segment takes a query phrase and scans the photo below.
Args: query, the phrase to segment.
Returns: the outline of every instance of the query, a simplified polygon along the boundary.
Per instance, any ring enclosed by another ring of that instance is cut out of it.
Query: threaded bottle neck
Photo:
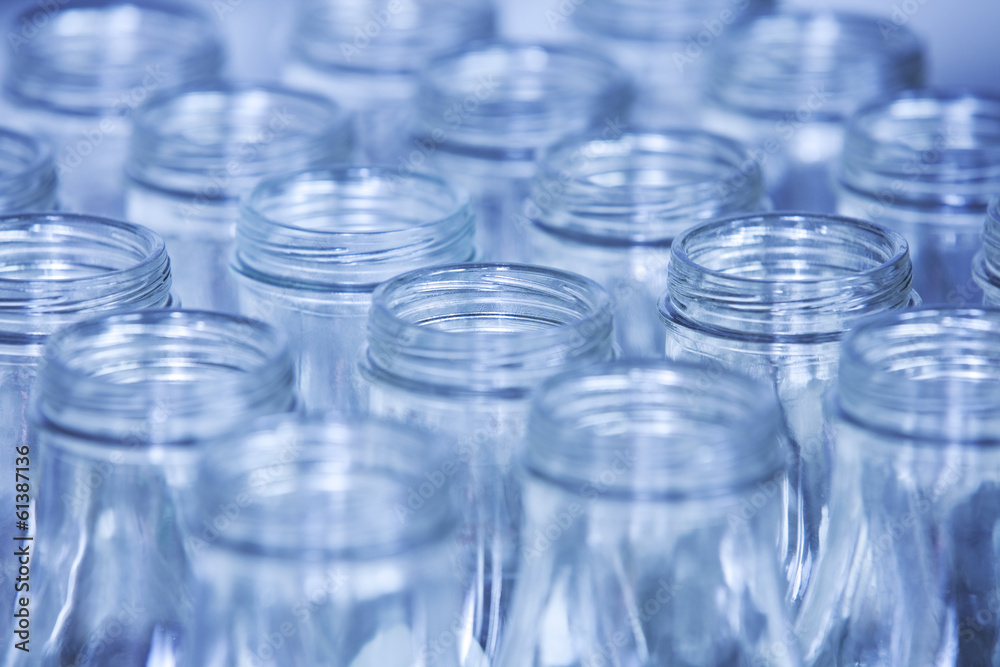
[[[572,15],[572,19],[580,29],[591,34],[658,42],[669,40],[680,42],[695,37],[714,20],[725,26],[742,21],[774,6],[773,0],[588,0],[578,5]]]
[[[41,211],[54,209],[56,205],[57,176],[51,146],[33,137],[17,132],[0,128],[0,213],[14,213],[24,211]]]

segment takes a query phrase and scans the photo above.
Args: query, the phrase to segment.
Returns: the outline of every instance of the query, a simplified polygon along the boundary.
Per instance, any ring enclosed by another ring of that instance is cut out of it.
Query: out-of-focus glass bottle
[[[342,423],[286,417],[259,423],[230,442],[221,443],[201,461],[198,485],[188,520],[188,546],[196,579],[196,616],[183,664],[210,667],[241,664],[397,666],[420,665],[459,666],[461,592],[450,557],[460,509],[440,468],[440,448],[427,436],[377,422]],[[414,497],[421,502],[418,510],[409,510]]]
[[[57,191],[58,181],[51,148],[47,142],[19,132],[0,127],[0,215],[28,211],[46,211],[58,208]]]
[[[477,224],[477,243],[484,259],[492,261],[525,261],[525,234],[520,215],[539,152],[566,135],[593,131],[607,139],[615,139],[625,132],[632,88],[625,74],[612,62],[592,51],[562,46],[493,43],[478,46],[469,51],[437,59],[423,72],[417,103],[418,122],[413,148],[399,167],[402,174],[432,167],[472,192]]]
[[[41,472],[38,480],[37,527],[31,574],[31,664],[45,667],[70,664],[83,666],[175,664],[187,625],[193,614],[189,567],[182,536],[183,502],[194,493],[195,458],[204,447],[257,416],[287,411],[294,406],[294,371],[282,336],[266,324],[216,313],[164,310],[100,317],[69,326],[48,338],[32,410]]]
[[[1000,308],[1000,196],[994,199],[989,207],[986,221],[983,227],[982,240],[982,247],[973,260],[973,278],[983,292],[983,305],[993,308]]]
[[[145,104],[137,115],[126,170],[126,199],[128,218],[142,221],[162,234],[174,259],[175,291],[186,308],[203,308],[227,312],[235,310],[233,287],[228,269],[238,215],[238,198],[265,177],[311,168],[321,168],[348,161],[352,140],[348,114],[320,96],[282,88],[258,86],[215,85],[204,88],[168,92]]]
[[[693,123],[699,120],[711,55],[717,44],[729,39],[735,27],[772,8],[775,0],[587,0],[576,3],[571,18],[583,37],[614,57],[635,81],[636,97],[630,117],[638,127],[651,128]]]
[[[413,109],[419,72],[436,56],[465,48],[468,44],[491,38],[494,33],[493,7],[490,0],[303,0],[299,5],[291,57],[283,78],[290,85],[323,94],[354,113],[358,158],[361,164],[381,164],[395,167],[406,160],[414,146],[410,137],[413,124]]]
[[[831,171],[843,147],[845,122],[859,107],[876,99],[924,84],[923,46],[911,31],[879,17],[843,13],[786,11],[765,15],[731,32],[714,53],[704,124],[710,129],[733,137],[752,147],[752,154],[764,170],[769,193],[776,208],[830,213],[836,209]]]
[[[836,428],[828,548],[821,556],[801,610],[795,633],[803,639],[807,665],[993,665],[1000,646],[1000,550],[994,537],[1000,527],[1000,311],[923,309],[880,317],[860,325],[845,338],[831,416]]]
[[[824,215],[773,213],[705,223],[686,231],[674,240],[668,272],[668,287],[659,309],[667,330],[667,357],[674,359],[694,359],[713,363],[716,368],[731,368],[771,383],[775,387],[795,455],[789,486],[790,500],[785,561],[791,603],[797,604],[808,587],[815,562],[829,539],[829,479],[832,457],[829,428],[823,416],[822,397],[835,380],[841,337],[865,316],[910,307],[916,299],[911,289],[912,269],[905,239],[894,231],[867,222]]]
[[[519,577],[500,663],[502,667],[587,665],[798,665],[798,645],[787,632],[789,620],[784,601],[785,584],[774,549],[785,518],[781,498],[789,460],[787,444],[780,436],[781,420],[772,389],[715,366],[645,361],[592,366],[563,373],[541,385],[533,400],[526,444],[521,453],[524,510]]]
[[[243,201],[232,265],[241,313],[269,322],[287,333],[297,366],[301,407],[309,411],[333,410],[352,415],[366,412],[366,393],[357,366],[363,347],[371,294],[377,285],[401,273],[432,265],[456,263],[473,260],[475,227],[466,193],[435,177],[420,175],[403,177],[390,170],[375,168],[347,168],[329,171],[306,172],[269,179],[258,185]]]
[[[593,281],[571,273],[521,265],[469,264],[418,270],[385,282],[375,291],[369,317],[367,348],[362,370],[371,385],[371,414],[432,431],[446,457],[441,473],[456,477],[464,502],[463,524],[453,548],[463,599],[461,638],[463,665],[479,665],[484,657],[493,663],[503,637],[511,591],[517,586],[518,528],[520,521],[520,490],[511,470],[512,456],[525,431],[529,392],[545,379],[570,365],[609,360],[613,354],[613,327],[610,301],[605,291]]]
[[[54,159],[60,180],[59,199],[64,210],[121,218],[124,212],[122,172],[135,110],[158,90],[217,78],[223,55],[210,18],[186,5],[143,0],[107,2],[33,3],[9,28],[6,35],[12,47],[3,79],[5,123],[48,138],[54,146]]]
[[[529,258],[534,263],[578,271],[602,284],[613,298],[617,341],[623,357],[662,358],[666,335],[658,316],[657,300],[665,287],[671,240],[682,231],[699,222],[743,212],[754,212],[766,207],[761,173],[742,145],[723,137],[695,130],[674,130],[655,133],[627,133],[616,139],[578,137],[561,141],[541,156],[529,197],[522,210],[526,223]]]
[[[983,292],[972,278],[973,257],[979,248],[989,200],[1000,191],[1000,97],[982,94],[917,91],[869,106],[857,113],[849,125],[837,186],[838,212],[894,228],[908,239],[913,260],[915,287],[926,304],[980,305]]]
[[[150,230],[126,223],[72,214],[21,214],[0,217],[0,447],[5,452],[0,464],[0,475],[10,482],[0,486],[0,501],[8,510],[0,521],[0,530],[9,537],[34,536],[38,475],[38,447],[27,416],[29,402],[46,338],[61,327],[78,320],[104,313],[168,307],[172,305],[169,261],[162,240]],[[0,588],[0,612],[12,619],[20,593],[16,590],[19,565],[18,558],[9,552],[0,557],[0,575],[5,585]],[[13,643],[32,639],[34,630],[30,628],[21,636],[12,635],[16,622],[0,625],[0,655],[9,656]],[[29,626],[33,621],[33,609],[29,611]]]

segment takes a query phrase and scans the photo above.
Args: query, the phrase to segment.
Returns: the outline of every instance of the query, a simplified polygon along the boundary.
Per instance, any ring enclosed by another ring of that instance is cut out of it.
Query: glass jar
[[[472,667],[485,657],[492,665],[503,636],[510,593],[516,581],[520,492],[511,470],[511,457],[524,433],[529,393],[543,380],[569,365],[607,360],[613,356],[613,327],[610,301],[604,289],[588,279],[562,271],[520,265],[472,264],[418,270],[395,278],[376,288],[369,317],[367,347],[361,369],[371,386],[371,413],[433,432],[446,457],[441,474],[456,477],[463,500],[463,523],[453,548],[465,604],[462,617],[463,664]]]
[[[822,412],[822,398],[836,378],[840,341],[844,333],[868,315],[910,307],[918,299],[911,290],[912,269],[905,239],[896,232],[864,221],[822,215],[774,213],[704,223],[684,232],[674,240],[668,272],[668,288],[660,303],[660,314],[667,328],[667,358],[700,360],[731,368],[770,383],[776,390],[795,455],[788,490],[791,499],[785,560],[791,602],[797,605],[808,586],[815,559],[823,551],[829,524],[830,433]]]
[[[491,261],[525,261],[524,227],[517,223],[538,153],[565,135],[595,131],[607,140],[623,134],[632,91],[626,76],[614,63],[595,53],[570,47],[492,43],[433,61],[422,74],[417,102],[418,125],[413,147],[398,167],[403,175],[431,166],[471,192],[477,221],[477,242],[484,259]]]
[[[814,584],[807,594],[797,625],[805,644],[807,665],[992,665],[1000,642],[997,532],[1000,527],[1000,448],[1000,312],[951,308],[921,310],[877,318],[859,326],[844,339],[837,390],[829,408],[836,427],[836,461],[831,492],[829,550],[819,559]]]
[[[184,629],[194,611],[181,527],[182,502],[194,493],[195,458],[208,442],[226,435],[255,416],[282,412],[293,408],[293,367],[282,337],[269,326],[254,321],[213,313],[164,310],[99,317],[66,327],[49,338],[32,408],[41,473],[37,485],[37,534],[33,543],[30,602],[33,664],[118,665],[175,664]]]
[[[606,288],[614,301],[617,342],[624,357],[662,358],[666,335],[657,315],[657,301],[666,283],[666,269],[673,237],[697,222],[766,208],[760,171],[742,146],[726,138],[695,130],[673,130],[657,133],[627,133],[613,140],[579,136],[559,142],[540,157],[530,196],[523,206],[529,256],[533,263],[580,271]]]
[[[798,665],[798,646],[786,633],[785,585],[774,551],[783,522],[781,488],[787,476],[788,450],[781,438],[778,406],[771,388],[711,365],[640,361],[614,363],[567,371],[544,383],[533,398],[526,444],[520,454],[524,510],[519,577],[500,665],[504,667],[567,665]]]
[[[491,38],[494,33],[493,7],[489,0],[305,0],[300,3],[292,41],[292,54],[284,75],[287,84],[326,95],[354,113],[358,156],[361,164],[397,165],[412,148],[410,137],[418,74],[435,56],[463,49],[470,43]]]
[[[59,199],[65,210],[120,218],[125,213],[121,175],[135,109],[157,90],[214,79],[221,68],[222,49],[209,16],[180,4],[137,0],[66,5],[63,0],[31,4],[8,29],[7,37],[11,46],[4,78],[5,123],[48,138],[54,146],[54,158],[60,181]]]
[[[45,142],[23,133],[0,127],[0,214],[7,214],[25,211],[45,211],[57,209],[57,176],[50,146]]]
[[[982,234],[982,247],[973,260],[973,278],[983,293],[983,305],[993,308],[1000,307],[1000,195],[991,202]]]
[[[909,242],[915,268],[915,287],[926,304],[979,305],[983,298],[981,290],[972,277],[973,258],[978,249],[989,202],[1000,190],[1000,96],[916,91],[865,108],[854,117],[849,125],[837,187],[838,209],[841,213],[883,224],[902,233]]]
[[[754,158],[765,172],[768,190],[776,208],[831,213],[836,209],[832,169],[843,148],[845,121],[861,106],[873,100],[922,85],[924,74],[923,46],[907,28],[877,17],[842,13],[786,11],[763,16],[735,30],[714,50],[705,120],[706,127],[750,144]]]
[[[474,224],[466,193],[433,176],[417,175],[402,178],[390,170],[375,168],[346,168],[281,176],[261,182],[243,201],[231,268],[237,288],[239,311],[270,323],[287,332],[297,365],[300,403],[307,411],[334,410],[353,415],[366,412],[366,391],[356,368],[363,346],[372,291],[380,283],[408,270],[472,260]]]
[[[282,88],[225,85],[167,93],[147,103],[137,115],[126,170],[126,203],[129,218],[142,220],[162,234],[175,260],[175,290],[187,308],[203,308],[226,312],[235,311],[233,288],[227,268],[235,234],[239,196],[265,177],[304,169],[324,167],[349,160],[351,145],[350,121],[346,113],[321,97]]]
[[[458,499],[450,495],[448,479],[438,479],[440,450],[427,436],[376,422],[345,423],[285,417],[256,424],[231,442],[219,445],[202,460],[188,525],[188,546],[197,580],[196,617],[184,664],[206,667],[229,665],[458,665],[460,594],[449,553],[458,523]],[[413,497],[421,502],[417,510],[408,510]]]
[[[734,27],[773,7],[775,0],[588,0],[578,2],[571,15],[573,22],[583,38],[610,54],[635,82],[636,96],[631,117],[638,127],[651,128],[698,122],[707,79],[709,56],[714,50],[717,41],[728,39]],[[553,16],[561,17],[563,13],[556,11]]]
[[[8,536],[34,536],[34,506],[38,451],[26,413],[46,337],[66,324],[101,313],[171,307],[169,262],[162,240],[152,231],[127,223],[71,214],[34,214],[0,216],[0,444],[6,453],[0,462],[0,475],[9,482],[0,486],[0,504],[10,510],[4,513],[0,528]],[[15,612],[20,594],[15,589],[19,563],[7,552],[0,560],[0,611],[10,619]],[[13,634],[15,622],[0,625],[0,653],[8,655],[13,645],[27,638]]]

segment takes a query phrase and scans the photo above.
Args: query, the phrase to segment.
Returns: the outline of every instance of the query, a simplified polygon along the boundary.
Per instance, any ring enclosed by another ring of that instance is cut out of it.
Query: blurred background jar
[[[198,487],[188,521],[188,545],[196,578],[196,616],[183,664],[207,667],[240,664],[330,665],[459,665],[461,595],[450,554],[460,511],[447,483],[427,489],[428,475],[439,471],[440,448],[427,436],[377,422],[338,422],[285,417],[254,424],[248,431],[209,452],[201,463]],[[413,494],[422,501],[419,509],[410,509]]]
[[[520,506],[520,489],[512,474],[512,457],[525,431],[529,392],[546,378],[571,365],[609,360],[613,354],[613,327],[610,301],[605,291],[593,281],[571,273],[525,265],[471,264],[424,269],[399,276],[376,288],[369,317],[367,347],[362,372],[371,386],[371,414],[430,431],[446,456],[440,477],[454,477],[464,501],[462,525],[453,552],[463,597],[462,629],[463,665],[479,665],[484,657],[493,664],[503,637],[511,591],[516,587]]]
[[[992,200],[983,229],[982,240],[982,247],[973,260],[973,276],[976,283],[983,292],[983,305],[992,308],[1000,308],[1000,195]]]
[[[237,288],[239,312],[271,323],[287,333],[298,370],[300,406],[308,411],[335,410],[348,415],[363,414],[367,409],[366,391],[358,371],[372,292],[378,284],[404,272],[429,266],[470,261],[474,256],[474,222],[466,193],[431,175],[400,176],[385,168],[346,168],[281,176],[261,182],[243,201],[231,268]]]
[[[617,339],[623,357],[662,358],[666,334],[658,316],[657,301],[667,282],[666,273],[672,239],[686,228],[703,221],[766,208],[761,172],[744,147],[726,138],[697,130],[669,130],[657,133],[625,133],[620,138],[606,140],[588,136],[566,139],[542,153],[525,210],[529,258],[534,263],[578,271],[601,284],[612,296]]]
[[[972,278],[973,257],[981,246],[981,237],[990,199],[1000,192],[1000,95],[965,92],[914,91],[864,108],[850,121],[837,186],[838,212],[876,222],[897,230],[908,239],[915,268],[915,287],[926,304],[979,305],[983,298],[981,289]]]
[[[667,358],[699,360],[742,372],[772,385],[776,391],[795,456],[789,481],[790,504],[785,562],[791,603],[798,604],[808,587],[817,555],[825,548],[829,523],[829,479],[832,453],[829,428],[822,411],[823,396],[835,380],[841,337],[862,319],[873,314],[910,307],[917,299],[912,291],[912,268],[905,239],[896,232],[867,222],[818,214],[773,213],[704,223],[688,230],[674,240],[668,272],[668,287],[659,307],[667,332]]]
[[[705,114],[706,127],[745,142],[765,173],[768,191],[776,208],[831,213],[835,207],[831,170],[843,147],[845,121],[863,104],[924,83],[923,46],[908,28],[892,23],[888,18],[826,11],[786,11],[762,16],[730,32],[714,51]]]
[[[58,208],[57,190],[58,182],[51,146],[44,140],[0,126],[0,214],[6,214],[27,211],[50,211]]]
[[[784,602],[785,584],[774,549],[783,524],[781,490],[788,473],[789,451],[780,434],[782,420],[771,388],[709,365],[637,361],[598,365],[567,371],[544,383],[533,397],[526,446],[519,452],[524,508],[519,579],[500,663],[504,667],[563,665],[799,665],[795,636],[785,632],[789,622]]]
[[[8,55],[4,77],[3,105],[6,124],[49,138],[54,148],[54,158],[60,182],[59,199],[64,210],[121,218],[124,213],[122,171],[135,110],[157,90],[215,79],[223,62],[222,48],[209,17],[184,4],[135,0],[127,2],[31,3],[12,23],[7,34],[13,51]]]
[[[1000,645],[998,546],[992,537],[1000,528],[1000,448],[1000,311],[923,309],[880,317],[860,325],[845,338],[836,393],[830,407],[836,430],[828,551],[821,554],[814,581],[803,604],[795,632],[804,639],[806,664],[845,666],[861,664],[898,665],[979,665],[992,663]]]
[[[0,473],[11,482],[0,487],[0,501],[11,510],[5,514],[0,526],[8,536],[34,536],[34,510],[37,497],[38,448],[27,416],[29,401],[46,338],[59,328],[73,322],[104,313],[169,307],[172,303],[169,261],[162,240],[150,230],[123,222],[71,214],[34,214],[0,216],[0,445],[8,452],[0,464]],[[7,554],[0,561],[2,580],[11,584],[1,588],[0,601],[3,612],[12,618],[19,595],[14,585],[18,572],[18,559]],[[0,651],[5,656],[12,650],[14,622],[0,626]],[[27,485],[27,491],[17,491],[19,482]],[[16,479],[16,472],[21,472],[26,480]]]
[[[477,243],[484,259],[491,261],[525,261],[525,228],[520,215],[539,152],[564,136],[592,131],[609,140],[625,133],[632,89],[626,76],[614,63],[597,53],[573,47],[502,43],[478,45],[469,51],[437,59],[423,72],[416,104],[417,126],[411,149],[399,167],[404,174],[431,167],[471,191],[477,223]]]
[[[638,128],[659,128],[693,123],[699,121],[708,71],[709,57],[718,42],[727,40],[733,28],[774,7],[774,0],[579,0],[571,16],[574,25],[584,39],[612,56],[634,81],[636,96],[630,118]]]
[[[94,318],[65,328],[49,338],[33,404],[32,421],[37,432],[41,474],[38,482],[36,550],[32,560],[31,613],[32,665],[174,664],[193,612],[189,563],[184,551],[181,520],[184,502],[193,494],[196,457],[201,450],[257,416],[287,411],[294,406],[294,372],[283,338],[269,326],[250,320],[212,313],[164,310]]]
[[[265,177],[304,169],[325,167],[349,161],[352,142],[349,116],[323,97],[279,87],[214,84],[209,87],[167,92],[144,105],[137,115],[126,168],[126,201],[128,218],[140,220],[162,234],[174,257],[175,290],[185,307],[231,312],[236,308],[228,265],[235,235],[239,197]]]
[[[358,139],[356,156],[360,164],[381,164],[396,167],[412,148],[410,136],[413,124],[413,108],[419,72],[436,56],[465,48],[468,44],[494,37],[493,5],[489,0],[303,0],[298,4],[296,24],[291,38],[292,50],[283,77],[288,84],[327,96],[354,113],[355,130]]]

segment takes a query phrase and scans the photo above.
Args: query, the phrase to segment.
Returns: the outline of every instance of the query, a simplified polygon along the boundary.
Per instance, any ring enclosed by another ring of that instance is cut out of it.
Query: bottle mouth
[[[611,61],[596,53],[572,47],[503,43],[484,43],[457,54],[444,56],[431,62],[421,75],[417,104],[420,135],[452,152],[484,150],[534,159],[534,151],[550,145],[563,136],[600,128],[621,134],[622,120],[631,102],[631,86],[625,73]]]
[[[47,143],[22,133],[0,127],[0,213],[14,213],[27,210],[44,210],[54,208],[57,177],[51,146]]]
[[[368,345],[363,371],[374,381],[422,392],[453,395],[469,394],[521,399],[542,380],[568,364],[607,360],[613,357],[613,329],[610,298],[598,284],[579,275],[547,268],[510,264],[466,264],[423,269],[398,276],[376,288],[369,314]]]
[[[0,216],[0,340],[25,343],[49,334],[71,322],[108,312],[169,307],[171,283],[170,264],[163,240],[154,232],[138,225],[85,215],[28,213]]]
[[[143,457],[154,444],[190,449],[202,440],[221,436],[246,421],[247,416],[285,412],[293,407],[294,368],[283,336],[271,326],[250,319],[210,312],[153,310],[94,318],[65,327],[48,338],[39,380],[35,413],[37,421],[78,437],[62,444],[67,447],[87,447],[79,441],[97,442],[102,450],[113,449]]]
[[[589,135],[565,139],[545,151],[540,159],[529,202],[536,207],[535,224],[547,231],[594,243],[643,244],[668,245],[675,236],[697,222],[762,208],[764,193],[761,171],[744,146],[728,138],[696,130],[674,130],[651,133],[627,133],[615,139],[606,139]]]
[[[317,290],[337,288],[371,291],[380,283],[406,271],[430,265],[455,263],[472,260],[475,225],[467,193],[435,176],[419,174],[403,176],[388,168],[368,167],[305,172],[272,178],[259,184],[242,200],[233,268],[251,279],[272,284]]]
[[[779,412],[773,390],[715,365],[647,361],[643,362],[615,362],[566,371],[544,382],[533,396],[526,445],[521,454],[522,465],[530,474],[567,487],[583,495],[674,500],[732,494],[784,471],[789,456],[781,441]]]
[[[836,407],[843,417],[866,428],[940,445],[942,441],[989,445],[1000,444],[1000,312],[994,310],[935,308],[886,315],[861,324],[845,338],[841,356]]]
[[[492,4],[484,0],[412,0],[396,2],[384,0],[364,3],[337,3],[324,0],[310,0],[301,4],[298,16],[294,48],[301,59],[318,67],[410,75],[416,75],[430,59],[440,54],[458,50],[468,43],[491,38],[494,33],[494,13]]]
[[[738,339],[787,337],[801,342],[837,339],[861,319],[874,313],[911,306],[912,267],[906,240],[898,233],[878,225],[850,218],[808,213],[771,213],[707,222],[683,232],[672,244],[668,275],[668,288],[660,303],[661,317],[669,327],[695,328]]]
[[[353,145],[349,113],[323,97],[280,87],[231,85],[213,86],[165,92],[144,105],[136,116],[126,171],[128,178],[145,187],[185,197],[196,197],[207,202],[232,202],[263,178],[277,174],[347,162]]]
[[[700,32],[707,30],[710,36],[717,37],[711,30],[713,19],[723,26],[744,21],[749,17],[774,7],[774,0],[673,0],[666,2],[659,0],[590,0],[577,4],[572,15],[573,22],[587,33],[624,39],[637,39],[662,42],[666,40],[679,41],[697,37]],[[678,49],[683,49],[687,44],[679,44]]]
[[[455,467],[445,462],[429,436],[378,421],[338,422],[327,419],[282,416],[260,420],[212,449],[201,459],[195,511],[189,516],[190,534],[216,547],[263,557],[291,560],[367,560],[409,552],[442,542],[451,534],[458,519],[450,488]],[[239,513],[221,532],[211,523],[222,507],[229,506],[238,499]]]
[[[156,89],[211,79],[217,76],[223,57],[211,20],[205,15],[188,7],[138,0],[111,3],[85,0],[56,10],[45,7],[34,7],[21,14],[11,27],[10,36],[16,43],[5,77],[5,91],[23,106],[46,107],[58,112],[83,115],[128,114]],[[29,38],[22,34],[29,26],[38,32]]]
[[[924,77],[923,46],[909,29],[875,16],[837,12],[780,11],[762,16],[732,31],[713,53],[710,95],[720,105],[751,115],[797,122],[843,121],[865,103],[902,90],[922,86]]]
[[[1000,97],[968,92],[912,91],[890,100],[877,103],[860,110],[848,124],[840,176],[840,186],[856,193],[888,202],[894,206],[951,210],[962,209],[985,215],[990,200],[1000,189]]]

